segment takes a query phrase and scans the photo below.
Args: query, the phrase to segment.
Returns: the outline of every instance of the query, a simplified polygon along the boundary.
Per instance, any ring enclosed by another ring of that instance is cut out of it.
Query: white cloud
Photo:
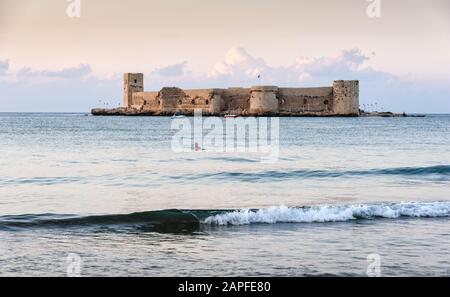
[[[248,54],[244,48],[240,47],[233,47],[227,52],[223,61],[216,63],[209,76],[215,77],[220,76],[239,76],[243,74],[247,76],[253,76],[257,75],[261,72],[268,68],[268,67],[264,60],[260,58],[255,58]]]
[[[381,77],[385,78],[386,74],[381,72],[376,71],[369,67],[365,67],[364,63],[370,60],[370,57],[364,54],[358,49],[353,49],[351,50],[345,50],[333,57],[306,58],[304,57],[299,58],[293,66],[291,66],[289,70],[298,72],[300,78],[305,78],[304,73],[309,78],[305,81],[314,81],[322,83],[332,80],[341,79],[359,79],[363,76],[367,79],[377,79]]]
[[[227,52],[223,61],[216,63],[208,76],[209,79],[221,83],[228,83],[246,85],[258,83],[295,86],[303,83],[324,84],[328,84],[336,79],[357,79],[363,73],[367,76],[368,72],[376,76],[378,73],[367,67],[364,67],[364,63],[370,59],[358,49],[346,50],[333,57],[325,57],[313,58],[301,56],[296,59],[294,63],[288,66],[276,67],[270,66],[261,58],[257,58],[250,55],[243,47],[234,47]],[[255,80],[261,74],[261,80]]]
[[[17,77],[21,79],[32,78],[34,79],[39,78],[45,78],[68,79],[72,79],[85,77],[91,74],[92,70],[90,65],[82,64],[76,67],[65,68],[61,70],[54,71],[50,70],[34,70],[29,67],[25,67],[18,71]]]
[[[181,76],[185,73],[185,69],[187,64],[187,61],[183,61],[183,62],[176,64],[175,64],[160,68],[154,70],[151,74],[162,76]]]

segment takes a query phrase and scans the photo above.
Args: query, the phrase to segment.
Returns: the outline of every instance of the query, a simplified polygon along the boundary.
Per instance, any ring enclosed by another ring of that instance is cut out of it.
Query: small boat
[[[184,118],[185,116],[178,113],[177,113],[173,115],[172,118],[172,119],[179,118]]]
[[[237,118],[240,116],[232,114],[228,114],[223,116],[226,118]]]

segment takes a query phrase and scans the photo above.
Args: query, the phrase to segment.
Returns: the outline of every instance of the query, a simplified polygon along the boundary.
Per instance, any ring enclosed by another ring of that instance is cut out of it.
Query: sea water
[[[400,118],[279,118],[279,158],[274,162],[264,164],[259,156],[248,152],[216,153],[206,151],[176,152],[172,144],[174,133],[171,117],[94,117],[83,114],[53,114],[1,113],[0,121],[0,276],[64,276],[74,274],[86,276],[364,276],[369,274],[376,258],[379,276],[450,276],[450,115]]]

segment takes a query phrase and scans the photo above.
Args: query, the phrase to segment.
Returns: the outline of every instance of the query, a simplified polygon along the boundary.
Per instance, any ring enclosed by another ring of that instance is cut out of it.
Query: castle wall
[[[250,88],[229,88],[227,89],[223,89],[221,96],[223,101],[222,106],[222,110],[227,112],[235,114],[236,113],[241,114],[241,113],[245,114],[249,112],[250,106]]]
[[[185,90],[185,98],[181,107],[182,108],[186,109],[193,108],[200,108],[205,111],[205,112],[210,110],[214,94],[214,90],[212,89],[197,89],[193,90]]]
[[[145,110],[169,112],[183,112],[187,110],[201,109],[205,112],[220,112],[223,105],[221,101],[220,90],[218,89],[207,89],[185,90],[177,88],[164,88],[158,92],[137,92],[133,93],[131,103],[129,106],[136,109]]]
[[[224,103],[222,97],[221,92],[214,91],[212,95],[211,102],[211,103],[209,107],[209,112],[212,114],[219,114],[224,108]]]
[[[179,107],[183,104],[183,100],[185,99],[185,94],[183,90],[179,88],[171,87],[165,87],[159,92],[158,97],[160,99],[161,103],[161,110],[167,112],[176,112]]]
[[[319,87],[317,88],[279,88],[280,110],[282,112],[305,113],[327,113],[332,110],[333,98],[333,87]]]
[[[359,81],[344,81],[340,80],[333,83],[333,94],[334,98],[333,107],[333,113],[336,115],[359,115]]]
[[[146,109],[159,109],[160,107],[160,102],[158,96],[158,92],[136,92],[132,94],[132,96],[131,107],[139,109],[141,108]]]
[[[124,77],[124,106],[140,111],[149,111],[155,114],[163,114],[178,113],[191,114],[196,109],[201,109],[206,114],[213,114],[217,115],[230,113],[240,115],[261,115],[268,114],[301,115],[316,115],[321,116],[334,115],[359,116],[359,81],[335,81],[332,87],[304,88],[279,88],[275,86],[258,86],[250,88],[202,89],[185,90],[173,87],[166,87],[157,92],[143,92],[143,74],[126,73]]]
[[[250,114],[259,114],[261,115],[266,114],[275,113],[279,111],[279,98],[277,97],[278,87],[274,86],[255,86],[257,87],[252,87],[251,91],[250,102]]]

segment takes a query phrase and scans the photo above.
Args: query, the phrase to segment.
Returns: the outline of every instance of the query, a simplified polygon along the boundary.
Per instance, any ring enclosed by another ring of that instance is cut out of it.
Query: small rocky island
[[[371,112],[367,112],[363,110],[360,111],[360,116],[363,117],[407,117],[409,116],[405,113],[401,113],[385,112],[376,112],[378,111]]]
[[[342,80],[334,81],[331,87],[295,88],[288,88],[273,86],[256,86],[249,88],[182,89],[174,87],[165,87],[156,92],[144,92],[144,75],[140,73],[124,73],[124,107],[108,109],[104,108],[93,108],[91,114],[97,116],[163,116],[184,115],[189,116],[194,115],[194,111],[200,109],[204,116],[321,116],[356,117],[360,116],[367,117],[406,117],[406,113],[378,112],[368,112],[359,109],[359,81],[355,80],[348,81]]]
[[[354,117],[359,116],[359,81],[334,81],[332,86],[328,87],[300,88],[285,88],[274,86],[256,86],[249,88],[233,88],[191,89],[187,90],[174,87],[166,87],[156,92],[144,92],[144,77],[142,73],[125,73],[124,78],[124,107],[109,109],[96,108],[91,111],[93,115],[111,116],[115,115],[136,116],[150,115],[154,116],[187,115],[193,115],[195,109],[201,109],[203,115],[222,116],[226,115],[247,116],[350,116]]]

